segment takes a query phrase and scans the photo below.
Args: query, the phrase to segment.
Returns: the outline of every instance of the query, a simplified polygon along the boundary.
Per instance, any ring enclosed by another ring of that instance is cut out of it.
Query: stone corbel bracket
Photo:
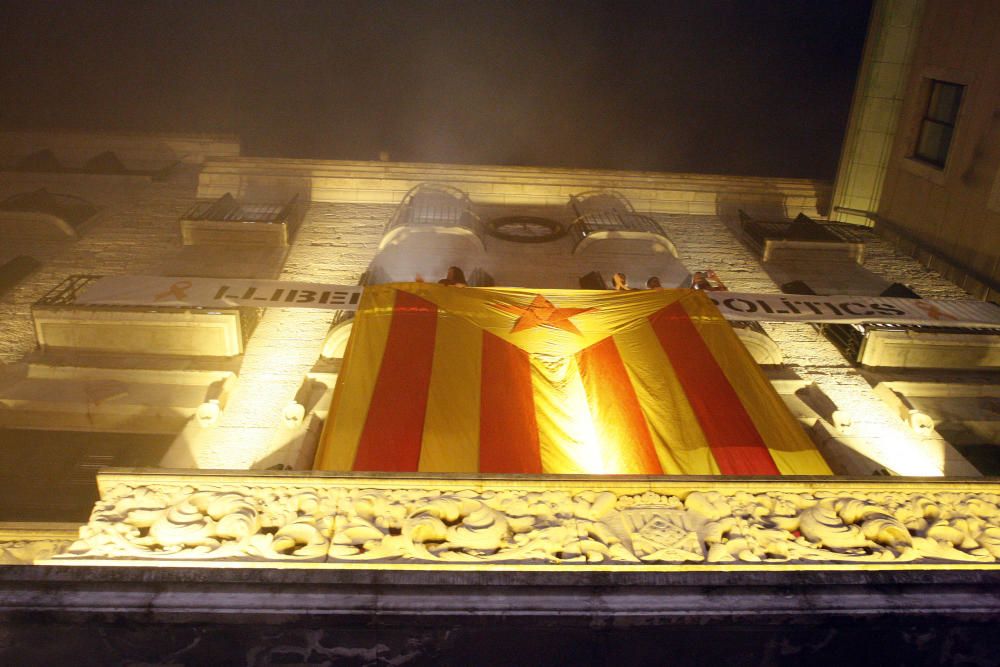
[[[636,569],[644,571],[757,569],[875,569],[1000,568],[1000,482],[985,480],[910,479],[518,476],[326,473],[112,470],[98,475],[101,497],[78,539],[54,555],[34,561],[38,564],[238,567],[405,568],[428,569]]]

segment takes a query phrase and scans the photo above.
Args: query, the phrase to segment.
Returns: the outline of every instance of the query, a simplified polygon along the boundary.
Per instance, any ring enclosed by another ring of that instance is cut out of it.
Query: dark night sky
[[[395,160],[564,166],[830,178],[835,171],[871,0],[661,0],[657,2],[498,1],[438,2],[207,2],[7,2],[0,6],[0,125],[9,128],[61,128],[230,132],[241,135],[245,154],[373,160],[382,148]]]

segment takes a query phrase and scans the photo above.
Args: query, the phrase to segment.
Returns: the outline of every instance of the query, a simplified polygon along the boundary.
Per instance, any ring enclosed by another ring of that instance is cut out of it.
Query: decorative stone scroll
[[[345,564],[404,564],[455,568],[502,563],[542,566],[711,567],[806,565],[821,569],[828,564],[871,563],[900,568],[947,562],[1000,567],[1000,483],[966,481],[746,479],[694,478],[518,478],[392,477],[262,475],[237,477],[192,473],[188,475],[106,473],[99,476],[103,496],[75,542],[45,562],[67,564],[100,561],[167,561],[190,564],[230,561],[257,562],[271,566],[304,561],[330,567]]]
[[[29,565],[37,561],[46,559],[64,551],[71,544],[73,540],[29,539],[22,539],[13,541],[0,541],[0,565]]]
[[[6,522],[0,524],[0,565],[29,565],[39,560],[44,560],[64,551],[74,540],[78,533],[76,526],[69,524]]]

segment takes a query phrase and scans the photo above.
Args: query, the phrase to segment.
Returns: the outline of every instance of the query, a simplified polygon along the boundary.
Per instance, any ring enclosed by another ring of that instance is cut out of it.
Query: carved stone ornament
[[[1000,485],[988,482],[816,480],[651,479],[618,481],[610,478],[517,478],[506,488],[502,478],[411,477],[303,476],[260,475],[240,477],[106,473],[101,476],[102,497],[78,540],[45,562],[65,564],[100,561],[253,561],[278,565],[288,562],[394,564],[462,567],[494,563],[574,567],[598,564],[668,568],[672,566],[807,565],[866,563],[912,567],[939,562],[1000,566]]]
[[[25,539],[14,541],[0,541],[0,565],[27,565],[39,560],[44,560],[64,551],[71,544],[72,540],[32,539]]]

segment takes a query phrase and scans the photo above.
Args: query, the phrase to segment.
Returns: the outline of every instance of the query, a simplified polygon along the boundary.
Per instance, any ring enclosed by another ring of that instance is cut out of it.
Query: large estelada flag
[[[693,290],[652,290],[625,292],[468,288],[418,283],[366,287],[357,315],[317,456],[319,470],[525,473],[772,475],[780,474],[830,474],[830,470],[727,323],[704,294]]]

